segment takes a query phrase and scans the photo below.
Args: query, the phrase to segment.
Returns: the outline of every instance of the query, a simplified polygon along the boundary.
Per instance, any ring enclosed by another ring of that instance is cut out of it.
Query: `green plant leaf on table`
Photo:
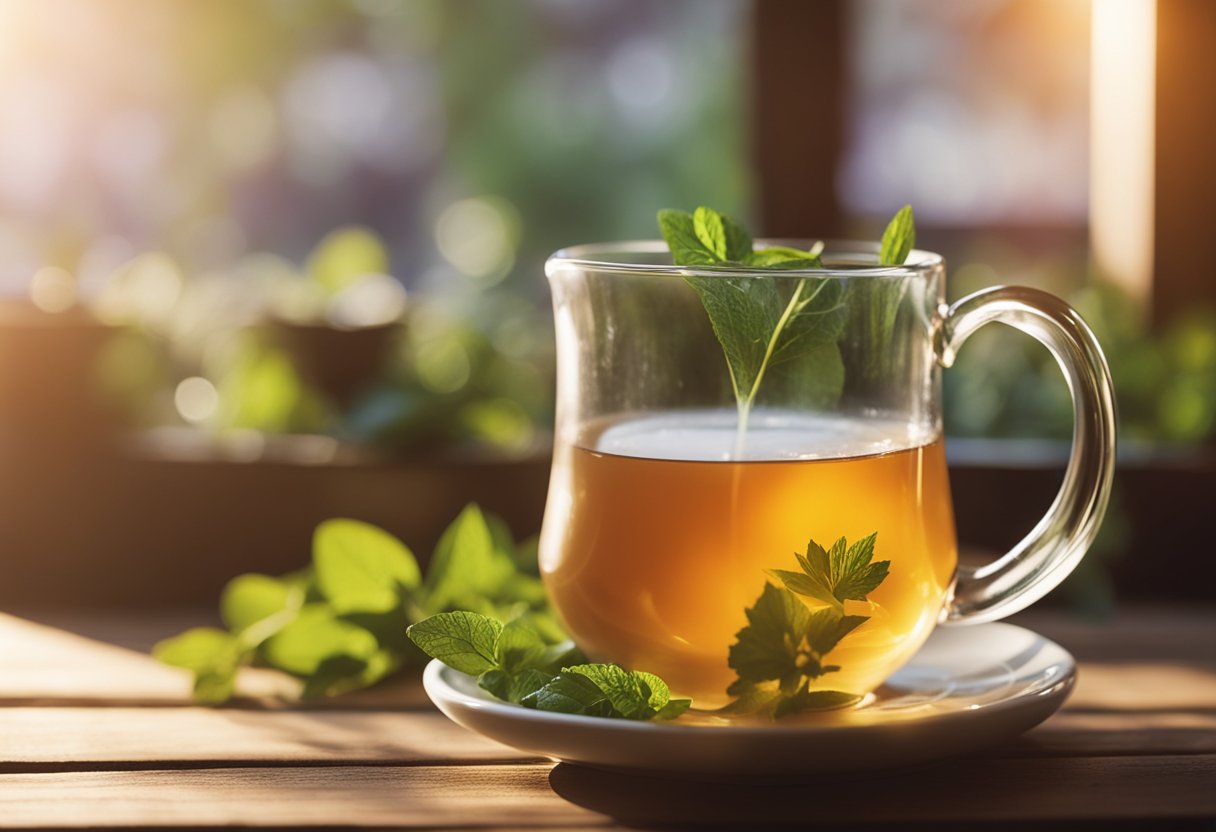
[[[193,697],[201,702],[215,704],[228,700],[234,692],[237,670],[242,659],[242,650],[238,639],[229,633],[212,627],[198,627],[159,642],[153,648],[153,656],[163,663],[189,670],[194,674]]]
[[[318,586],[335,611],[339,613],[381,613],[389,611],[400,605],[400,592],[416,590],[421,582],[421,573],[412,552],[395,537],[373,525],[350,519],[330,519],[319,525],[314,535],[313,556]]]
[[[262,647],[263,655],[272,666],[299,676],[308,676],[314,673],[325,660],[338,656],[367,660],[380,649],[375,637],[365,629],[343,620],[327,604],[308,604],[301,608],[297,616],[266,641]]]
[[[469,504],[443,534],[436,547],[424,585],[424,609],[432,614],[456,605],[467,606],[482,604],[488,599],[501,600],[500,591],[519,574],[510,555],[495,545],[494,535],[478,507]]]
[[[225,588],[219,605],[227,631],[205,627],[162,642],[155,650],[158,658],[195,673],[195,699],[218,705],[232,696],[239,667],[255,663],[291,674],[303,682],[302,697],[330,696],[369,686],[409,666],[421,664],[424,655],[405,633],[408,626],[426,616],[429,610],[442,611],[467,603],[508,623],[502,661],[515,672],[507,695],[517,699],[544,683],[564,664],[583,662],[549,609],[539,580],[522,560],[535,550],[515,545],[501,520],[470,506],[452,523],[438,546],[425,581],[410,550],[389,533],[360,521],[337,519],[321,523],[313,537],[312,566],[278,577],[251,573],[234,578]],[[530,664],[554,667],[541,679],[530,674]]]

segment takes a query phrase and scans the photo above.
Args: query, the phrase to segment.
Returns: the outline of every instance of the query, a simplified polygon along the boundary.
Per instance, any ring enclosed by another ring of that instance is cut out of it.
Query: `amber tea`
[[[734,673],[727,665],[728,650],[772,568],[797,568],[793,552],[804,552],[809,538],[829,542],[842,534],[853,540],[878,531],[877,557],[891,561],[889,576],[866,602],[846,601],[846,612],[871,618],[834,648],[831,660],[843,669],[820,679],[816,687],[862,693],[875,688],[919,648],[937,622],[938,607],[956,567],[956,543],[944,452],[940,440],[921,442],[908,425],[772,412],[753,419],[742,461],[723,461],[735,455],[736,423],[730,412],[695,412],[637,419],[599,427],[561,459],[551,487],[561,490],[546,518],[541,562],[549,594],[574,638],[590,655],[658,673],[682,696],[691,696],[700,708],[724,704]],[[822,606],[812,598],[803,598],[810,608]]]

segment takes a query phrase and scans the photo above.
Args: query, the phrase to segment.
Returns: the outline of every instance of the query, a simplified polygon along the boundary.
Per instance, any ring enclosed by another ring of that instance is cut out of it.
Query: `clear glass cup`
[[[945,263],[937,254],[914,250],[903,267],[878,267],[876,245],[828,242],[820,270],[772,271],[674,266],[663,242],[577,246],[555,253],[545,265],[554,303],[557,345],[557,405],[554,461],[540,545],[540,567],[551,601],[573,637],[593,658],[655,673],[702,708],[723,705],[733,674],[726,654],[774,568],[795,570],[811,539],[826,547],[842,535],[851,542],[877,532],[875,559],[890,561],[888,577],[862,601],[845,601],[845,612],[869,617],[830,653],[839,668],[822,687],[864,695],[875,688],[918,650],[935,626],[991,621],[1022,609],[1050,591],[1075,567],[1093,539],[1108,503],[1115,452],[1115,412],[1108,368],[1093,334],[1073,309],[1058,298],[1033,288],[999,287],[977,292],[948,307],[944,302]],[[1045,517],[1010,553],[981,568],[959,567],[942,434],[940,374],[973,331],[996,320],[1043,342],[1058,361],[1072,392],[1075,415],[1073,447],[1061,490]],[[692,280],[729,280],[734,290],[785,299],[814,292],[835,322],[767,363],[750,408],[740,408],[724,352]]]

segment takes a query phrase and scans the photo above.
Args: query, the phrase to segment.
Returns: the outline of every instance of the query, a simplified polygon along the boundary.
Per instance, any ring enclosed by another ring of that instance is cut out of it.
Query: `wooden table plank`
[[[42,770],[74,770],[119,763],[146,763],[146,767],[191,763],[199,766],[238,765],[260,760],[291,765],[350,763],[378,763],[543,761],[463,729],[435,711],[416,713],[300,711],[276,712],[230,709],[182,708],[0,708],[0,771],[29,771],[32,763]]]
[[[877,774],[821,779],[810,795],[806,783],[785,785],[706,784],[609,773],[565,765],[550,772],[549,765],[204,769],[0,775],[0,818],[10,825],[27,827],[168,826],[324,826],[425,827],[506,825],[575,827],[602,824],[609,818],[631,824],[681,823],[690,825],[796,823],[973,821],[998,817],[1005,821],[1208,817],[1216,812],[1216,755],[1181,757],[1011,760],[959,761]]]
[[[189,672],[163,665],[143,650],[122,646],[43,623],[0,613],[0,705],[128,706],[191,707]],[[371,690],[355,692],[333,700],[298,703],[299,683],[286,675],[268,670],[245,668],[241,673],[235,706],[261,708],[303,707],[309,709],[408,709],[429,708],[429,703],[417,678],[401,678]],[[136,637],[141,615],[107,612],[85,616],[81,614],[65,618],[83,631],[103,633],[125,644]],[[176,632],[186,625],[177,615],[159,621],[154,631]],[[165,621],[173,621],[173,628],[164,627]],[[148,648],[156,639],[148,639]]]
[[[0,771],[76,770],[136,763],[149,769],[160,765],[239,766],[255,761],[297,765],[328,765],[346,763],[378,763],[538,761],[534,758],[458,727],[436,712],[290,711],[259,712],[254,710],[187,708],[54,708],[0,708]],[[1019,739],[984,751],[979,755],[988,758],[1062,757],[1071,756],[1216,754],[1216,713],[1076,713],[1065,710]]]

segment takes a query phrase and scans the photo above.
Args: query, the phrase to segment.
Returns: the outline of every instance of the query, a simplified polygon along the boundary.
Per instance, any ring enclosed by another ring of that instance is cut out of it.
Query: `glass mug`
[[[575,641],[594,659],[656,673],[700,708],[724,705],[735,674],[727,664],[728,651],[773,568],[798,570],[794,554],[805,552],[810,538],[827,548],[842,535],[852,542],[877,531],[875,560],[889,560],[889,576],[863,601],[845,601],[846,612],[870,617],[832,650],[830,660],[842,669],[819,679],[814,688],[870,693],[914,654],[936,626],[991,621],[1020,610],[1046,594],[1070,573],[1091,543],[1107,506],[1114,465],[1115,415],[1109,371],[1093,334],[1073,309],[1052,295],[1031,288],[1001,287],[977,292],[948,307],[944,302],[945,263],[938,254],[916,250],[901,267],[879,267],[874,244],[828,243],[821,270],[777,271],[673,266],[663,242],[575,246],[555,253],[545,264],[554,303],[557,350],[557,402],[554,458],[539,551],[541,571],[550,599]],[[1065,374],[1074,401],[1074,440],[1062,488],[1046,516],[1011,552],[987,566],[959,566],[942,434],[940,373],[975,329],[994,320],[1021,330],[1046,345]],[[839,339],[819,353],[807,352],[801,371],[770,371],[763,380],[741,438],[729,366],[700,300],[684,277],[772,281],[787,299],[798,280],[829,288],[846,308]]]

